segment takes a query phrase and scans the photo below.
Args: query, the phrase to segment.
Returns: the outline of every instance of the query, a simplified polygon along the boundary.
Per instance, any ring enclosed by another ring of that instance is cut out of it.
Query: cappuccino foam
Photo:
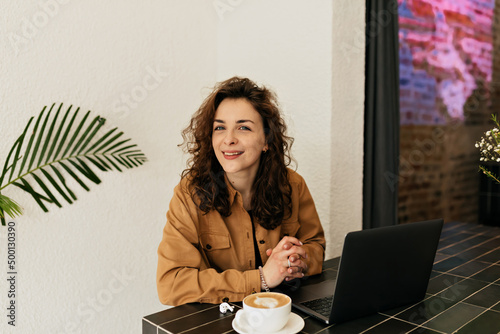
[[[286,305],[289,301],[289,297],[285,295],[274,293],[257,293],[246,297],[244,303],[251,307],[269,309],[279,307]]]
[[[261,297],[257,297],[254,301],[255,304],[265,308],[274,308],[278,306],[278,301],[274,298]]]

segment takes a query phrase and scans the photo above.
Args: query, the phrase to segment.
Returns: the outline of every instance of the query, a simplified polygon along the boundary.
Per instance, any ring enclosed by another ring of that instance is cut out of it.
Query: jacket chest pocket
[[[202,233],[200,236],[201,244],[204,250],[208,253],[213,252],[218,250],[222,250],[230,248],[230,243],[228,235],[221,234],[207,233]]]

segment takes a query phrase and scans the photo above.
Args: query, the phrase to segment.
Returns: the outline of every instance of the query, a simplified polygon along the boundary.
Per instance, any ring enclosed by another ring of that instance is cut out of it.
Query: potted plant
[[[492,119],[495,125],[493,129],[486,131],[484,135],[479,142],[476,142],[475,147],[480,150],[480,161],[485,162],[493,162],[500,163],[500,125],[495,115],[492,115]],[[500,179],[488,169],[484,166],[478,166],[482,172],[497,183],[500,184]]]

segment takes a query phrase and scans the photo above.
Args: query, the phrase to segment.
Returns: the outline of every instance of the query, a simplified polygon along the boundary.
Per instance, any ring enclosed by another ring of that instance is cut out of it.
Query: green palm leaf
[[[130,169],[141,165],[148,160],[143,152],[134,144],[130,145],[130,139],[122,139],[123,132],[118,132],[116,127],[104,132],[105,119],[99,116],[90,119],[90,110],[79,120],[78,116],[79,108],[72,112],[72,106],[62,113],[62,102],[53,116],[54,103],[47,112],[47,107],[43,108],[33,125],[34,117],[30,119],[23,132],[15,142],[8,154],[0,174],[0,222],[5,225],[5,213],[11,217],[22,214],[22,209],[15,201],[1,194],[6,187],[13,185],[30,194],[43,211],[48,212],[47,203],[62,207],[59,197],[71,205],[77,199],[67,180],[73,179],[79,186],[88,191],[91,189],[83,182],[84,178],[98,185],[102,181],[92,168],[105,172],[115,170],[121,172],[123,168]],[[63,113],[62,120],[58,117]]]
[[[4,217],[4,213],[12,217],[14,217],[22,214],[22,210],[18,203],[17,203],[9,198],[0,194],[0,218],[5,219]]]

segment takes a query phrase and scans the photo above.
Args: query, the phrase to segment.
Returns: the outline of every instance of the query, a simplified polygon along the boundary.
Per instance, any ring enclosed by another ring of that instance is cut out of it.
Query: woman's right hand
[[[268,249],[266,252],[269,258],[263,268],[263,272],[264,278],[268,286],[271,288],[278,286],[283,280],[290,280],[296,278],[301,278],[307,270],[307,265],[302,259],[308,258],[301,241],[294,237],[285,236],[276,246],[274,249]]]

